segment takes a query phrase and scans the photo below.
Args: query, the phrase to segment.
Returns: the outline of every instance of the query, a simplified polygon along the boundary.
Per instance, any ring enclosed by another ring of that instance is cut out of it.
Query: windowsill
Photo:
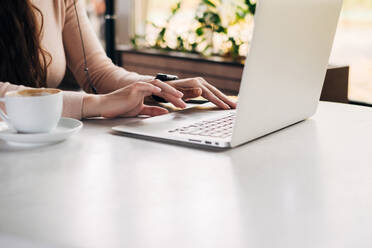
[[[219,56],[203,56],[199,54],[185,53],[186,52],[168,51],[151,48],[137,49],[136,49],[129,45],[118,45],[117,48],[117,52],[122,52],[138,54],[158,56],[161,57],[172,57],[180,59],[190,60],[195,61],[195,60],[200,61],[207,61],[213,63],[232,65],[242,65],[243,67],[243,61],[238,61],[231,58]]]
[[[230,59],[216,56],[212,57],[205,57],[195,54],[167,51],[162,51],[154,49],[146,49],[138,50],[134,49],[130,46],[118,46],[117,51],[118,58],[120,59],[119,64],[129,71],[133,71],[145,75],[155,75],[160,72],[178,75],[181,78],[202,77],[227,94],[234,95],[238,94],[240,88],[241,78],[243,71],[243,63],[234,61]],[[337,102],[348,103],[349,67],[344,65],[329,65],[322,93],[322,100]]]
[[[240,60],[235,60],[231,58],[219,56],[203,56],[199,54],[195,54],[182,52],[161,50],[153,48],[136,49],[129,45],[117,45],[116,51],[120,54],[120,53],[124,52],[127,54],[136,54],[149,55],[161,57],[169,57],[186,60],[193,61],[206,62],[236,66],[243,67],[244,65],[244,59],[239,61]],[[348,67],[348,65],[342,64],[330,64],[327,69],[331,69],[343,67]]]

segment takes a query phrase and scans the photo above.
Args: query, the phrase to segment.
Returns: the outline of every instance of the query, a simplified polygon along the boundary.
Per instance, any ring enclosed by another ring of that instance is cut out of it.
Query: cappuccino
[[[7,93],[6,95],[10,97],[14,96],[25,97],[33,97],[42,96],[46,96],[59,93],[61,91],[57,89],[48,89],[42,88],[40,89],[29,89],[17,91]]]
[[[29,89],[7,92],[4,98],[0,98],[0,101],[5,103],[5,106],[7,114],[0,109],[0,116],[9,126],[22,133],[44,133],[52,131],[57,125],[62,115],[63,101],[63,96],[62,91],[55,89]]]

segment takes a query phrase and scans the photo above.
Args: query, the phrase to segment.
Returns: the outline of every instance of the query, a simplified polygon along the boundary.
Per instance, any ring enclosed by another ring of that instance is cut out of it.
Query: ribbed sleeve
[[[135,82],[142,81],[146,82],[152,80],[154,77],[139,75],[139,74],[127,71],[123,68],[115,66],[107,56],[92,27],[86,13],[81,0],[77,0],[77,7],[87,58],[87,62],[92,83],[95,86],[99,93],[107,93],[111,92]],[[65,0],[65,12],[63,32],[63,42],[67,60],[67,64],[82,88],[87,92],[91,92],[87,78],[84,69],[84,59],[77,19],[73,2],[73,0]]]
[[[69,92],[65,91],[64,93],[63,102],[63,116],[66,117],[78,119],[82,119],[82,118],[83,98],[85,93],[77,92]]]

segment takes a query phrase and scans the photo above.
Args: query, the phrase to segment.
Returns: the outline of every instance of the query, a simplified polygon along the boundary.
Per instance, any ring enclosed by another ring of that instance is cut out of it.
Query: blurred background
[[[349,99],[352,101],[356,101],[372,103],[372,0],[344,0],[344,5],[338,29],[330,62],[336,64],[345,64],[350,65],[350,78]]]
[[[372,104],[372,0],[344,0],[344,4],[330,61],[331,64],[340,65],[346,65],[350,66],[350,79],[348,97],[350,101]],[[172,18],[171,23],[169,20],[177,6],[178,0],[121,0],[116,2],[116,44],[130,44],[135,36],[146,36],[147,42],[150,43],[158,37],[160,28],[165,25],[170,29],[177,30],[172,42],[172,37],[165,37],[169,40],[167,45],[176,47],[177,37],[187,32],[190,28],[190,26],[195,25],[195,12],[200,11],[201,2],[206,2],[199,0],[185,0],[181,1],[182,6]],[[85,0],[88,14],[93,25],[103,44],[105,43],[104,29],[106,5],[105,7],[105,0]],[[249,39],[251,29],[253,24],[246,17],[244,25],[240,23],[238,27],[235,26],[235,30],[241,30],[245,31],[240,34],[244,43],[244,37]],[[224,0],[223,3],[223,8],[228,10],[230,6],[240,5],[239,0]],[[239,53],[246,54],[249,49],[246,42],[239,49]],[[235,35],[230,33],[235,31],[230,31],[229,36]],[[220,52],[214,50],[210,53]]]

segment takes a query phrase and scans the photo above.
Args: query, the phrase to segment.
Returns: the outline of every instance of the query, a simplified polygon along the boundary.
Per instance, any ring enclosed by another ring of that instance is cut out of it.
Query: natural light
[[[330,64],[341,65],[350,65],[350,78],[349,99],[353,101],[372,103],[372,1],[368,0],[345,0],[336,37],[332,54],[330,60]],[[148,16],[148,20],[157,24],[161,24],[165,22],[170,13],[171,8],[179,1],[171,0],[167,1],[161,0],[149,0]],[[195,10],[200,2],[200,0],[184,0],[182,3],[182,11],[177,18],[177,30],[181,33],[186,30],[192,21]],[[236,2],[240,0],[231,0],[229,2]]]

